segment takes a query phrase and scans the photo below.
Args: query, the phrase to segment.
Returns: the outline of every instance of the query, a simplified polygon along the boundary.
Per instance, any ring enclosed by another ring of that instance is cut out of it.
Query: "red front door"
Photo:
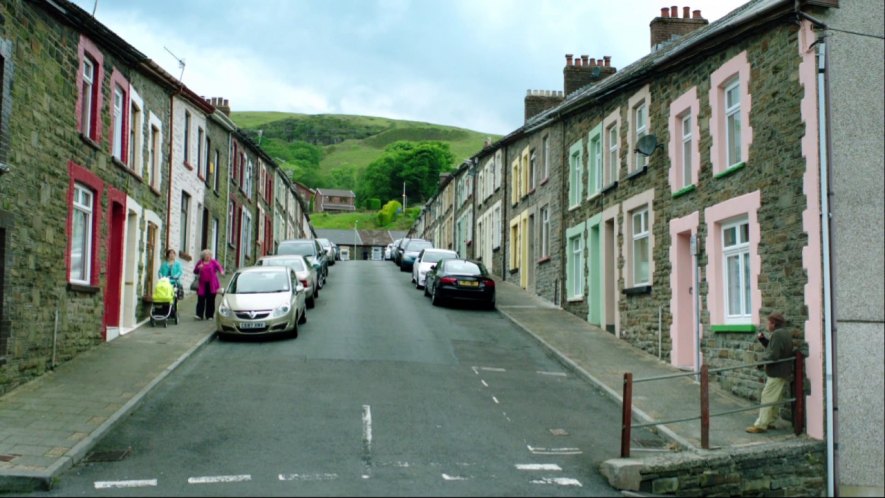
[[[125,218],[125,203],[112,199],[110,203],[109,226],[107,246],[108,250],[106,263],[107,283],[105,291],[105,308],[103,338],[107,341],[107,327],[119,327],[120,320],[122,270]]]

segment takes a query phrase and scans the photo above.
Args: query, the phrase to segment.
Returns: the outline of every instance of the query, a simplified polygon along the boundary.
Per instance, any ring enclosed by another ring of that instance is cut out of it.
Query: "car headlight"
[[[291,308],[289,304],[285,304],[276,308],[272,311],[271,316],[273,318],[284,316],[289,313]]]
[[[226,301],[222,301],[221,305],[219,307],[218,312],[221,316],[226,317],[232,316],[232,312],[227,302]]]

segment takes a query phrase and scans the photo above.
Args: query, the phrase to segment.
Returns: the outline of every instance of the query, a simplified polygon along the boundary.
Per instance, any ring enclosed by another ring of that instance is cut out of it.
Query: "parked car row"
[[[406,238],[399,239],[389,246],[384,257],[394,262],[402,272],[411,271],[411,280],[417,289],[423,289],[424,295],[431,298],[432,305],[439,306],[447,302],[462,301],[477,302],[487,309],[495,309],[495,282],[485,267],[481,262],[460,258],[456,251],[433,247],[432,243],[423,239]]]
[[[277,254],[259,257],[254,266],[240,268],[232,276],[226,287],[222,289],[219,306],[216,315],[216,330],[219,338],[238,336],[263,336],[288,334],[295,339],[298,335],[298,327],[307,322],[307,310],[315,307],[320,291],[327,283],[330,262],[335,260],[335,247],[325,248],[319,239],[294,239],[283,241],[278,245]]]

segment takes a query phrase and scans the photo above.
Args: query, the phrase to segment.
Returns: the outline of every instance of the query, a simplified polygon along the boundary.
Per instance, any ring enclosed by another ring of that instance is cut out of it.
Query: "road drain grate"
[[[116,450],[98,451],[90,453],[85,459],[86,463],[107,462],[112,462],[121,461],[131,454],[131,448],[120,450]]]

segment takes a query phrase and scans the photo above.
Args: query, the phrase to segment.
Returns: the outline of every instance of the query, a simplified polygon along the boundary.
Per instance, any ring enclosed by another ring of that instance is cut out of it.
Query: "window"
[[[752,320],[751,301],[749,223],[745,220],[722,226],[724,282],[725,304],[725,322],[747,322]]]
[[[78,123],[78,130],[82,136],[90,140],[97,145],[100,141],[102,132],[101,113],[103,106],[103,56],[96,45],[87,38],[80,36],[78,51],[79,64],[76,74],[78,93],[77,97],[76,116]]]
[[[220,158],[220,153],[218,149],[215,149],[213,159],[210,170],[212,171],[213,184],[213,188],[217,193],[219,189],[219,176],[218,171],[220,164],[219,160]]]
[[[633,286],[650,285],[649,265],[650,253],[649,235],[648,209],[644,208],[636,211],[632,213],[632,267],[631,269]]]
[[[204,178],[207,178],[206,172],[204,170],[204,166],[203,147],[205,138],[204,135],[204,131],[202,127],[198,127],[197,146],[196,163],[198,174]]]
[[[593,130],[590,134],[589,141],[588,174],[588,198],[600,193],[602,186],[603,160],[601,126]]]
[[[543,179],[545,180],[549,178],[550,166],[550,154],[549,139],[545,136],[543,139]]]
[[[512,162],[511,167],[511,203],[515,205],[519,200],[521,175],[519,173],[519,160],[518,158]]]
[[[742,161],[741,154],[741,130],[740,107],[740,96],[739,81],[736,79],[727,85],[724,91],[725,95],[725,114],[727,158],[726,165],[731,166],[736,164]]]
[[[113,132],[112,139],[113,145],[112,153],[114,158],[121,162],[126,162],[127,158],[124,157],[124,144],[126,135],[125,116],[125,102],[126,98],[125,91],[119,85],[115,85],[113,97]]]
[[[633,110],[634,114],[634,121],[635,125],[634,132],[634,144],[638,144],[640,138],[648,134],[648,105],[643,101]],[[648,157],[636,152],[635,154],[634,167],[633,172],[647,166],[648,162]]]
[[[501,150],[497,150],[495,156],[495,171],[494,185],[495,191],[501,187],[503,172],[503,153]]]
[[[581,201],[582,193],[582,174],[581,141],[570,147],[569,162],[569,209],[577,207]]]
[[[502,233],[502,214],[500,200],[495,206],[494,210],[493,221],[493,247],[498,249],[501,245]]]
[[[185,120],[183,132],[183,160],[186,165],[190,165],[190,155],[189,151],[190,143],[191,114],[187,111],[185,111]]]
[[[578,300],[583,298],[584,275],[583,266],[584,268],[583,255],[584,249],[583,245],[584,229],[584,223],[566,230],[566,297],[570,300]]]
[[[248,159],[246,163],[245,176],[244,175],[243,188],[244,192],[249,199],[251,199],[253,194],[253,170],[254,166],[252,160]]]
[[[678,161],[680,170],[679,172],[681,177],[679,184],[681,188],[693,184],[692,177],[692,125],[692,117],[690,113],[687,113],[680,118],[681,138],[681,146],[679,150],[681,156]]]
[[[234,239],[234,222],[236,207],[234,201],[229,201],[228,209],[227,222],[227,242],[229,245],[233,245]]]
[[[149,185],[155,188],[158,188],[157,182],[159,167],[158,161],[159,161],[158,153],[160,149],[159,136],[159,129],[155,126],[151,126],[150,131],[150,136],[148,150],[148,167],[146,173],[146,179]]]
[[[94,232],[94,192],[84,185],[77,183],[74,185],[71,233],[70,260],[70,282],[86,285],[90,285],[92,273],[92,247]]]
[[[520,198],[528,195],[530,188],[530,183],[531,181],[529,167],[529,158],[530,152],[528,146],[522,150],[520,157],[520,167],[519,167],[522,178],[520,184]]]
[[[606,117],[603,123],[605,144],[604,142],[605,152],[603,179],[604,186],[607,187],[617,182],[619,178],[620,164],[619,146],[620,146],[619,130],[620,124],[620,110],[616,110]]]
[[[143,117],[140,105],[135,99],[131,99],[130,108],[130,124],[128,146],[129,144],[128,165],[138,176],[143,176],[142,166],[141,162],[143,125]]]
[[[97,87],[94,82],[96,71],[95,63],[87,57],[82,60],[82,81],[80,95],[81,103],[81,113],[80,117],[81,133],[91,138],[96,139],[93,135],[95,126],[94,120],[97,113],[93,103],[97,100],[95,94]]]
[[[153,290],[154,275],[156,275],[158,267],[156,262],[158,237],[158,227],[155,223],[147,222],[147,231],[145,241],[145,265],[144,269],[145,273],[143,296],[152,296]]]
[[[517,218],[511,221],[510,230],[510,240],[509,263],[509,267],[510,271],[518,269],[519,265],[519,255],[518,251],[521,246],[519,226],[519,219]]]
[[[533,148],[530,153],[529,166],[529,191],[533,191],[536,187],[537,180],[536,175],[537,175],[536,158],[536,154]]]
[[[540,220],[541,226],[540,235],[540,239],[541,258],[548,258],[550,255],[550,211],[549,206],[545,205],[540,209]]]
[[[182,190],[181,199],[179,229],[179,247],[181,252],[188,253],[189,245],[189,226],[190,214],[191,196]]]

